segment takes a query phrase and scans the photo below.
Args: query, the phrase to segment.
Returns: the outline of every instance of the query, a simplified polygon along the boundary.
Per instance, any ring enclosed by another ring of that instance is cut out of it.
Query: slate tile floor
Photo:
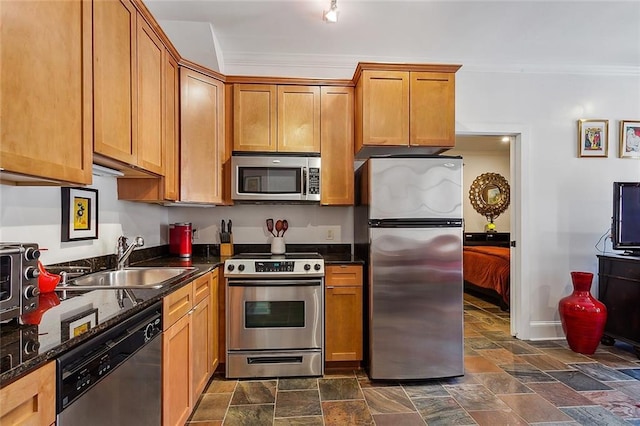
[[[259,426],[264,425],[375,425],[379,426],[448,425],[524,425],[529,424],[552,425],[640,425],[640,361],[628,346],[620,344],[610,347],[601,345],[593,356],[586,356],[572,352],[563,341],[519,341],[509,335],[509,316],[495,305],[465,294],[465,377],[412,383],[372,383],[363,371],[330,372],[322,378],[294,378],[267,380],[225,380],[216,374],[202,395],[188,424],[192,426],[235,425]]]

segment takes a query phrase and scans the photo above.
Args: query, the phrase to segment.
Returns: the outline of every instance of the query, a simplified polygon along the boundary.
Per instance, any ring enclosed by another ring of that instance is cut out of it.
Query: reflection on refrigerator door
[[[370,272],[370,340],[369,374],[372,379],[421,379],[458,376],[463,374],[463,337],[461,228],[371,228]]]

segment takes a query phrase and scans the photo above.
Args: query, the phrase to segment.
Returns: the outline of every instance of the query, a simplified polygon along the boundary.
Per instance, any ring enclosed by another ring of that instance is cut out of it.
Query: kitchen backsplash
[[[284,238],[287,244],[353,244],[353,207],[325,207],[317,205],[283,205],[251,204],[226,207],[204,208],[171,207],[117,200],[116,178],[94,176],[90,188],[98,189],[98,239],[69,242],[61,242],[61,189],[57,187],[23,187],[0,185],[0,241],[33,242],[48,250],[42,252],[42,261],[46,265],[77,261],[77,259],[96,258],[114,255],[117,238],[121,235],[129,237],[142,236],[145,241],[145,249],[168,244],[168,228],[170,223],[191,221],[198,234],[193,244],[219,244],[219,227],[222,219],[233,221],[234,244],[269,244],[271,235],[266,230],[265,220],[270,217],[274,219],[287,219],[289,226]]]

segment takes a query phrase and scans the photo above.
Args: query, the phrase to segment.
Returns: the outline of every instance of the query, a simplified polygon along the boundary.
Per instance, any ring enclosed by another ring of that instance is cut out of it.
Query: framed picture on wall
[[[620,122],[619,138],[620,140],[620,149],[619,154],[620,158],[640,158],[640,120],[624,120]]]
[[[62,209],[61,232],[61,242],[98,239],[98,192],[96,189],[63,187],[61,190]]]
[[[579,157],[608,157],[608,120],[598,119],[582,119],[578,121],[578,151]]]

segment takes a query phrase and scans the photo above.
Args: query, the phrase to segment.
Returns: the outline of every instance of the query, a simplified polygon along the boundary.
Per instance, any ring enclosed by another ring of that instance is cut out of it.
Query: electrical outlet
[[[193,239],[195,240],[199,239],[199,231],[197,229],[193,229],[192,232]]]
[[[334,230],[330,228],[328,229],[327,230],[325,239],[328,240],[334,240],[335,236]]]

